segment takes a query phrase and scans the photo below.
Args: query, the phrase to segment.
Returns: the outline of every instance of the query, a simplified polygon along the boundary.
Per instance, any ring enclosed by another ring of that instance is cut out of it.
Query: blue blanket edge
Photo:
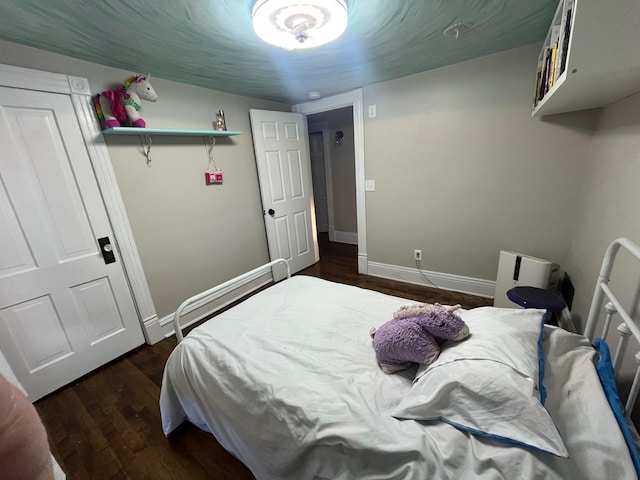
[[[640,478],[640,455],[636,446],[629,426],[627,422],[623,406],[617,390],[616,382],[609,349],[605,339],[598,338],[594,341],[593,346],[599,354],[599,359],[596,365],[596,369],[609,404],[613,412],[626,443],[638,477]]]

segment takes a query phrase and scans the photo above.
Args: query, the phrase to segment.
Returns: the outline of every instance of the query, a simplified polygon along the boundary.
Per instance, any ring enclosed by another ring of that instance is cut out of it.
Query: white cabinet
[[[532,115],[545,115],[593,108],[606,105],[640,91],[640,0],[560,0],[557,10],[541,51],[538,67],[543,81],[553,77],[546,93],[539,90],[546,87],[537,85]],[[553,48],[556,33],[560,38],[556,52],[560,59],[554,66],[561,66],[563,52],[566,52],[566,63],[564,69],[557,68],[549,70],[550,62],[545,53]],[[562,42],[568,25],[570,29],[566,43]],[[570,23],[565,21],[569,10],[571,18]]]

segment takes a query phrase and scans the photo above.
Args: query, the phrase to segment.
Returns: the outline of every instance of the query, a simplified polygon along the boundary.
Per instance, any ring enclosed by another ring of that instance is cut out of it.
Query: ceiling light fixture
[[[254,30],[259,37],[266,42],[289,50],[311,48],[331,42],[340,36],[346,29],[348,20],[347,15],[347,6],[345,0],[256,0],[252,12]]]

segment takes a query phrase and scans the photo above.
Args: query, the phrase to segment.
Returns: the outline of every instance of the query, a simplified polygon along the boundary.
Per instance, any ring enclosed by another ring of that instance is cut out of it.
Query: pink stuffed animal
[[[154,102],[157,100],[157,94],[149,81],[150,75],[133,75],[127,78],[123,84],[112,90],[106,90],[94,97],[94,104],[97,113],[105,128],[110,128],[124,126],[128,123],[134,127],[142,128],[146,127],[146,122],[141,117],[139,112],[141,108],[142,99]]]

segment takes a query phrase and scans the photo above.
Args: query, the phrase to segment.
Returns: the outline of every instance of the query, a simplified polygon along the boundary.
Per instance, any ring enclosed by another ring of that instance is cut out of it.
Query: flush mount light
[[[347,24],[347,6],[344,0],[257,0],[252,11],[254,30],[259,37],[266,42],[288,50],[296,49],[313,48],[335,40],[345,31]]]

